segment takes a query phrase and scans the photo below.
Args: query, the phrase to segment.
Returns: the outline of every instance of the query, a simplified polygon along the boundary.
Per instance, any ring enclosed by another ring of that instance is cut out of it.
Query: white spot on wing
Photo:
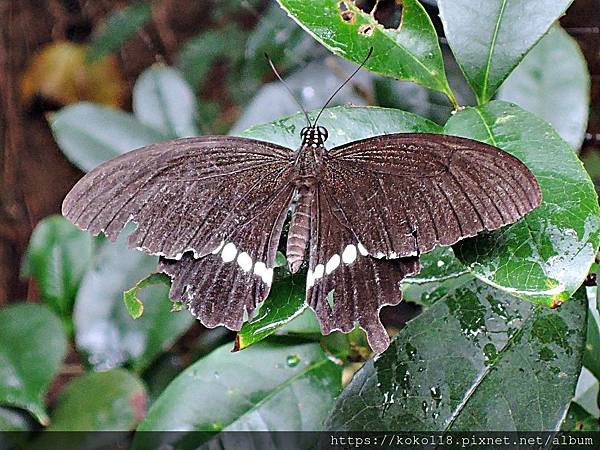
[[[273,280],[273,268],[269,268],[268,270],[267,268],[265,272],[262,276],[263,281],[267,284],[271,284]]]
[[[357,256],[357,249],[355,245],[350,244],[346,246],[346,247],[342,254],[342,261],[346,264],[351,264],[356,260]]]
[[[237,260],[238,264],[240,267],[244,272],[248,272],[251,270],[252,266],[252,260],[248,253],[244,252],[243,252],[238,255]]]
[[[334,254],[326,264],[325,269],[326,274],[331,274],[340,264],[340,257],[338,254]]]
[[[315,267],[314,272],[314,279],[317,280],[323,277],[325,268],[323,264],[319,264]]]
[[[224,246],[221,257],[222,257],[223,262],[230,262],[234,260],[237,254],[237,250],[235,244],[234,244],[230,242]]]
[[[265,274],[267,269],[265,263],[259,261],[259,262],[256,263],[254,267],[254,272],[257,276],[261,276],[261,277]]]
[[[366,256],[369,254],[367,250],[363,245],[363,244],[359,242],[357,246],[358,248],[358,250],[362,256]]]

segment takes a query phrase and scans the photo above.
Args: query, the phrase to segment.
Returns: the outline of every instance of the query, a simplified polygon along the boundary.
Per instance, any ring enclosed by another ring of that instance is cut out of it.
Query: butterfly
[[[267,297],[273,281],[276,253],[288,211],[292,207],[286,250],[288,269],[294,274],[306,265],[306,302],[315,312],[325,335],[337,329],[347,333],[357,324],[366,331],[370,346],[377,354],[385,351],[390,341],[378,315],[384,305],[397,305],[401,299],[400,280],[419,271],[419,256],[439,245],[450,245],[485,230],[493,230],[516,221],[541,204],[541,190],[531,171],[515,157],[495,147],[469,139],[436,134],[412,133],[381,135],[326,149],[328,130],[307,117],[308,125],[300,131],[301,144],[297,150],[266,142],[241,137],[211,136],[185,138],[143,147],[104,163],[83,177],[64,198],[62,214],[80,228],[96,235],[102,232],[113,241],[130,220],[138,225],[129,237],[129,244],[148,254],[160,256],[158,270],[172,277],[170,299],[182,301],[207,328],[222,325],[236,331]]]

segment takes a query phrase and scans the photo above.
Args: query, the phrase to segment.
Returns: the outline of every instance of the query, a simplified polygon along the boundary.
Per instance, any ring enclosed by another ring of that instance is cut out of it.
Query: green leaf
[[[477,108],[469,108],[458,113],[447,122],[446,133],[467,137],[494,145],[514,155],[526,164],[536,177],[542,189],[543,200],[541,205],[515,224],[462,241],[454,246],[455,253],[474,275],[493,286],[530,301],[555,306],[567,300],[583,282],[596,255],[600,241],[600,223],[598,201],[592,182],[569,145],[560,138],[552,127],[534,115],[506,102],[496,101]]]
[[[291,321],[302,313],[307,307],[305,302],[306,284],[306,274],[291,275],[286,269],[286,274],[275,281],[268,298],[262,306],[252,321],[245,323],[237,334],[235,344],[235,351],[244,349],[262,340],[274,332],[283,325]]]
[[[451,247],[437,247],[432,251],[420,256],[420,261],[421,269],[419,273],[403,280],[402,283],[403,301],[415,303],[425,308],[430,306],[445,295],[450,291],[467,282],[472,278],[463,264],[455,257]]]
[[[549,122],[572,147],[579,149],[584,139],[589,115],[590,93],[590,77],[585,58],[576,40],[571,37],[560,26],[555,26],[532,50],[501,87],[497,98],[515,103]]]
[[[407,132],[421,132],[440,133],[443,129],[437,124],[417,115],[394,109],[375,107],[362,107],[340,106],[325,109],[318,123],[327,128],[329,132],[327,143],[328,149],[342,144],[365,138],[383,134]],[[252,127],[243,132],[241,136],[248,137],[274,143],[295,149],[300,146],[300,131],[306,124],[306,120],[302,114],[295,114],[270,123]],[[309,113],[311,120],[315,119],[318,111]]]
[[[152,16],[152,7],[151,2],[141,1],[132,4],[119,11],[115,12],[109,16],[102,30],[94,37],[90,48],[87,55],[87,62],[93,63],[110,53],[118,49],[130,38],[135,35]]]
[[[156,269],[157,258],[148,256],[138,251],[126,248],[127,233],[122,233],[117,242],[106,242],[98,255],[96,267],[86,274],[77,297],[74,313],[74,319],[76,332],[75,339],[77,348],[86,354],[88,362],[97,369],[104,370],[122,365],[129,362],[136,372],[141,372],[157,357],[171,346],[191,325],[195,320],[187,311],[176,313],[169,312],[172,304],[168,297],[168,285],[155,285],[147,287],[140,294],[144,304],[144,315],[139,319],[133,321],[123,303],[123,292]]]
[[[143,314],[144,310],[144,306],[138,295],[139,291],[145,287],[160,284],[170,287],[171,281],[169,276],[163,273],[153,273],[135,284],[136,285],[123,293],[123,300],[129,314],[133,319],[139,319]]]
[[[131,115],[122,111],[89,103],[79,103],[64,108],[50,117],[50,125],[55,138],[61,150],[70,161],[85,172],[89,171],[106,161],[134,149],[168,139],[158,131],[142,124]]]
[[[533,0],[523,1],[501,0],[439,0],[438,4],[446,38],[458,62],[475,92],[480,104],[490,100],[498,88],[510,73],[519,63],[525,55],[548,30],[553,23],[565,12],[573,0]]]
[[[413,81],[435,90],[444,92],[455,102],[446,78],[442,56],[435,28],[425,10],[417,0],[404,0],[400,29],[386,29],[371,16],[358,8],[350,1],[328,0],[278,0],[282,7],[311,35],[333,52],[354,62],[359,63],[363,61],[371,47],[375,48],[373,54],[365,66],[371,71],[389,77]]]
[[[587,336],[586,345],[583,362],[584,366],[592,372],[596,379],[600,380],[600,312],[597,307],[596,289],[588,288],[588,300],[589,306],[587,326]]]
[[[598,418],[593,416],[583,408],[576,403],[571,403],[571,404],[566,417],[561,427],[561,431],[585,431],[589,432],[593,431],[600,432],[600,423]]]
[[[44,407],[44,400],[48,387],[58,370],[66,354],[67,346],[66,333],[60,320],[44,305],[19,304],[0,309],[0,380],[0,405],[8,405],[26,409],[43,425],[48,425],[49,419]]]
[[[258,344],[242,352],[230,353],[231,343],[221,347],[188,368],[171,383],[151,408],[144,422],[139,426],[138,431],[154,431],[167,430],[216,432],[223,431],[282,430],[311,431],[320,430],[340,389],[341,377],[341,368],[329,360],[318,344],[289,345],[271,342]],[[149,448],[151,436],[142,433],[135,436],[134,448]],[[215,439],[228,437],[219,435]],[[225,448],[234,448],[225,444]],[[179,435],[170,439],[183,437]]]
[[[52,423],[48,430],[53,431],[128,431],[134,429],[139,422],[144,418],[146,411],[147,394],[143,383],[134,375],[122,369],[116,369],[105,372],[90,372],[76,379],[67,385],[58,400],[52,415]]]
[[[495,431],[558,430],[574,393],[580,370],[585,331],[581,325],[587,313],[582,291],[557,311],[520,301],[475,279],[452,292],[406,325],[393,340],[389,349],[377,359],[369,361],[355,376],[339,397],[334,411],[325,428],[338,430],[435,431]]]
[[[177,69],[165,66],[154,66],[142,73],[136,82],[133,92],[133,110],[135,115],[140,122],[159,131],[164,135],[171,138],[198,136],[199,132],[195,124],[198,106],[194,92]]]
[[[355,107],[342,106],[325,109],[319,122],[329,130],[328,146],[332,147],[371,136],[389,133],[408,132],[440,132],[441,127],[430,121],[414,114],[392,109],[369,107]],[[238,334],[236,341],[236,349],[242,349],[263,339],[302,313],[306,307],[304,300],[305,292],[304,275],[295,277],[285,276],[275,283],[270,295],[253,321],[244,325]],[[271,123],[250,128],[241,135],[275,143],[292,148],[299,147],[299,131],[306,123],[303,114],[296,114]],[[316,113],[311,113],[314,119]]]
[[[61,317],[68,319],[82,278],[90,266],[95,252],[95,242],[92,236],[78,229],[63,217],[55,215],[46,218],[39,222],[32,234],[22,268],[22,276],[36,279],[41,298]]]

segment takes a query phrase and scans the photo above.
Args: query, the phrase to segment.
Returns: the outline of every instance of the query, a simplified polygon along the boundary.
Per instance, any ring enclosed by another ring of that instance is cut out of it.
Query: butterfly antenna
[[[312,126],[307,112],[304,108],[291,89],[287,84],[282,78],[276,69],[271,59],[267,53],[264,54],[272,70],[276,76],[283,85],[304,114],[308,124],[308,128]]]
[[[315,127],[321,115],[325,109],[328,105],[333,99],[341,90],[359,71],[366,63],[372,54],[373,52],[373,47],[370,47],[369,51],[365,58],[356,70],[341,84],[329,98],[324,105],[315,119],[314,123]]]

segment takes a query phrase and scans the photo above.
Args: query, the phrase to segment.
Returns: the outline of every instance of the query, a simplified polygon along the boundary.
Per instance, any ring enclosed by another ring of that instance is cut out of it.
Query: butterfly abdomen
[[[314,195],[312,189],[304,187],[299,189],[299,197],[293,214],[291,223],[288,234],[286,254],[287,257],[289,270],[293,273],[297,272],[302,264],[305,254],[310,234],[310,217],[311,205]]]

